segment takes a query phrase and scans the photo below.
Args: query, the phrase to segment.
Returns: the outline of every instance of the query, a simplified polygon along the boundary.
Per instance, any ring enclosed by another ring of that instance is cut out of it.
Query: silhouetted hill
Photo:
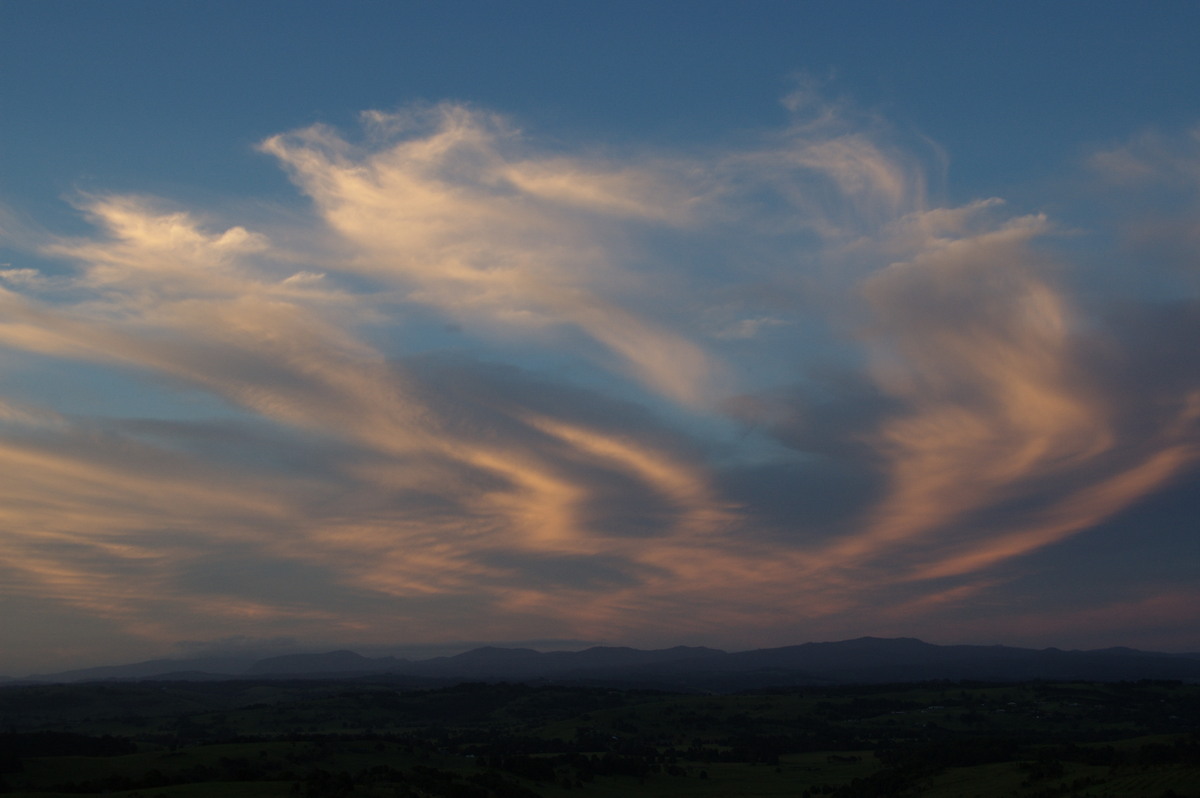
[[[244,674],[257,660],[253,657],[202,657],[185,659],[158,659],[122,665],[94,667],[33,676],[21,681],[78,682],[111,680],[160,678],[165,674],[175,672],[203,673],[210,677],[233,676]]]
[[[264,675],[308,676],[313,675],[336,675],[340,676],[382,671],[396,665],[398,661],[391,657],[383,658],[369,658],[348,650],[340,650],[326,653],[280,655],[256,661],[247,671],[247,675],[259,676]]]
[[[1122,651],[1063,651],[1056,649],[1037,650],[1000,646],[939,646],[908,638],[892,639],[860,638],[836,643],[810,643],[791,647],[743,652],[730,655],[726,670],[749,673],[765,669],[805,672],[840,683],[868,683],[937,680],[1022,681],[1031,679],[1115,681],[1145,679],[1200,679],[1200,660],[1188,656],[1140,652],[1129,649]]]
[[[483,647],[452,656],[413,661],[389,657],[369,658],[348,650],[268,657],[250,663],[233,660],[161,660],[33,677],[41,681],[92,681],[110,679],[159,679],[194,680],[233,678],[335,678],[377,676],[413,684],[467,681],[543,682],[682,690],[733,691],[763,687],[946,680],[969,681],[1131,681],[1155,679],[1200,681],[1200,655],[1147,652],[1121,647],[1090,651],[964,645],[938,646],[911,638],[888,639],[865,637],[846,641],[813,643],[732,653],[698,646],[651,650],[620,647],[595,647],[580,651],[539,652],[528,648]]]

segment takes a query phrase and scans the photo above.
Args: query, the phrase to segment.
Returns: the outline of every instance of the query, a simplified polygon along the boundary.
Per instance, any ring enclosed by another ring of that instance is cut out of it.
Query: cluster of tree
[[[846,798],[916,795],[927,782],[950,769],[1001,763],[1019,764],[1026,794],[1049,796],[1070,786],[1081,765],[1148,768],[1200,768],[1200,736],[1186,735],[1200,715],[1200,687],[1164,684],[1094,685],[912,685],[770,691],[732,696],[704,696],[552,686],[466,684],[453,688],[405,692],[366,683],[226,685],[229,695],[210,685],[157,685],[0,691],[0,711],[21,704],[9,733],[0,735],[0,778],[32,789],[31,771],[47,774],[44,765],[22,771],[22,762],[39,757],[118,757],[143,751],[126,769],[109,766],[38,776],[37,787],[72,793],[161,788],[170,784],[268,781],[294,784],[296,795],[348,796],[380,793],[468,798],[527,798],[544,787],[583,789],[602,779],[706,778],[706,769],[729,774],[733,765],[765,765],[788,778],[788,757],[823,751],[828,756],[809,758],[799,793]],[[52,724],[55,711],[79,717],[63,697],[86,697],[90,714],[82,725]],[[1116,740],[1166,732],[1176,736],[1135,745],[1111,745]],[[157,769],[144,772],[149,752]],[[206,748],[220,742],[228,751]]]
[[[1084,764],[1114,767],[1155,767],[1165,765],[1181,765],[1200,766],[1200,736],[1193,734],[1188,737],[1179,738],[1169,742],[1147,742],[1135,747],[1116,748],[1110,745],[1083,746],[1071,743],[1047,747],[1039,750],[1037,762],[1076,762]]]
[[[377,765],[356,774],[345,770],[333,772],[318,768],[311,771],[293,786],[293,792],[305,798],[348,798],[357,794],[360,788],[374,786],[386,786],[389,794],[399,798],[506,798],[539,798],[537,794],[522,785],[494,772],[477,773],[466,776],[432,767],[419,765],[407,770],[401,770],[385,765]]]
[[[1024,789],[1062,779],[1067,771],[1066,762],[1114,768],[1155,768],[1178,765],[1200,768],[1200,732],[1168,742],[1148,742],[1138,746],[1118,748],[1110,745],[1081,745],[1073,743],[1052,745],[1034,744],[1012,737],[970,737],[942,740],[938,742],[880,747],[875,753],[883,768],[867,777],[857,779],[830,792],[836,798],[865,798],[882,795],[901,797],[920,794],[922,785],[930,778],[951,768],[1002,762],[1017,762],[1020,770],[1026,774]],[[1074,794],[1102,782],[1095,777],[1081,776],[1069,781],[1047,785],[1027,793],[1028,798],[1055,798]]]
[[[35,732],[16,732],[0,733],[0,752],[15,758],[50,756],[120,756],[136,752],[136,744],[127,738],[108,735],[96,736],[60,731],[39,731]]]
[[[40,731],[36,732],[14,732],[0,733],[0,790],[7,782],[2,778],[6,774],[20,773],[23,769],[25,759],[33,757],[66,756],[116,757],[136,752],[137,746],[132,740],[109,735],[97,736],[57,731]]]

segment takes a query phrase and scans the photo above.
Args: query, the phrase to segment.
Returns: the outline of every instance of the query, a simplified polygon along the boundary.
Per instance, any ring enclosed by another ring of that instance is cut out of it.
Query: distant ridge
[[[245,673],[257,660],[252,657],[201,657],[184,659],[158,659],[123,665],[103,666],[34,676],[11,680],[24,682],[31,681],[68,682],[143,679],[157,678],[172,672],[187,672],[202,673],[210,676],[231,676]]]
[[[811,642],[798,645],[731,653],[716,649],[684,646],[653,650],[618,647],[595,647],[584,650],[540,652],[529,648],[482,647],[452,656],[413,661],[391,657],[370,658],[349,650],[276,656],[250,661],[229,658],[162,660],[57,673],[4,682],[68,682],[114,680],[159,680],[380,678],[411,684],[431,685],[472,681],[550,682],[682,690],[729,691],[786,686],[954,680],[959,681],[1133,681],[1145,679],[1200,681],[1200,654],[1172,654],[1117,647],[1091,651],[1038,650],[1003,646],[933,645],[914,638],[860,638],[837,642]]]
[[[385,670],[396,664],[397,660],[391,657],[375,659],[369,658],[348,650],[338,650],[329,653],[280,655],[256,661],[244,672],[248,675],[306,675],[323,674],[344,675]]]

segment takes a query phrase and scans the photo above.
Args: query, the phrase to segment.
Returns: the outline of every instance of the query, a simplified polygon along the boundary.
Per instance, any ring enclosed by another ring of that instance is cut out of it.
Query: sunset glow
[[[760,647],[870,635],[919,637],[930,642],[1200,650],[1200,491],[1200,54],[1184,32],[1200,30],[1197,4],[897,4],[864,21],[859,4],[531,4],[545,13],[534,29],[509,19],[528,5],[304,3],[276,30],[265,22],[289,4],[217,4],[230,23],[218,28],[208,6],[120,1],[87,7],[50,0],[0,9],[4,165],[0,190],[0,673],[10,675],[244,645],[267,651],[462,643]],[[955,42],[969,35],[984,52],[1015,36],[1031,65],[993,64]],[[1086,26],[1067,66],[1048,32]],[[153,75],[179,75],[181,95],[167,97]],[[1112,99],[1057,103],[1050,90]],[[296,41],[312,59],[280,68]],[[207,57],[228,61],[207,78],[194,74]],[[661,61],[631,52],[658,37]],[[507,44],[477,44],[486,29]]]

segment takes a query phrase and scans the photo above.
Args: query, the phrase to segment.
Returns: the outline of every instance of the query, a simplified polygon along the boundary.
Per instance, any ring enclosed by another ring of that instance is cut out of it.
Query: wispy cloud
[[[519,135],[494,116],[449,104],[418,112],[366,115],[378,139],[369,150],[353,147],[334,132],[319,127],[267,140],[262,149],[280,159],[313,201],[322,220],[354,254],[345,265],[403,292],[407,299],[427,303],[471,325],[481,325],[501,333],[564,325],[575,327],[615,354],[640,380],[675,400],[700,402],[714,366],[703,350],[684,336],[622,307],[613,295],[620,283],[637,283],[621,264],[618,221],[685,224],[695,195],[661,171],[557,156],[536,158],[526,154]]]
[[[4,587],[156,641],[264,635],[349,640],[567,637],[636,640],[668,627],[681,639],[764,640],[798,627],[878,629],[877,624],[926,623],[956,604],[1005,595],[1012,563],[1097,526],[1195,469],[1200,381],[1162,356],[1164,342],[1198,330],[1195,286],[1172,299],[1115,297],[1088,283],[1087,268],[1135,268],[1059,244],[1053,218],[1009,210],[996,198],[943,208],[928,196],[929,167],[882,120],[806,92],[788,99],[791,124],[737,151],[602,155],[547,148],[496,114],[452,104],[365,115],[362,140],[320,126],[268,138],[260,147],[284,166],[311,206],[296,227],[173,208],[146,197],[93,195],[79,200],[96,233],[74,238],[39,235],[26,260],[0,269],[0,343],[28,369],[83,363],[96,374],[137,383],[162,410],[159,418],[75,411],[31,389],[0,403]],[[1106,180],[1184,193],[1197,190],[1194,149],[1149,138],[1092,158]],[[1194,252],[1194,218],[1180,213],[1131,223],[1125,241],[1188,285],[1181,252]],[[70,265],[52,277],[35,268],[38,257]]]

